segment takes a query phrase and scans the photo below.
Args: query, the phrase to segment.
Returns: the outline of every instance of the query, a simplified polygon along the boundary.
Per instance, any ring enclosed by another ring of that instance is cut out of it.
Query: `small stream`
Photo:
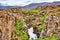
[[[33,33],[33,27],[32,27],[28,29],[28,33],[30,38],[29,39],[29,40],[36,39],[37,39],[37,35]]]

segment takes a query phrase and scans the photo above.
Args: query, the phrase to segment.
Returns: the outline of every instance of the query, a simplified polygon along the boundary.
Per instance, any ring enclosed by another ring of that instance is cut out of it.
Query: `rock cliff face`
[[[14,30],[15,26],[15,25],[17,21],[15,21],[21,18],[22,18],[22,14],[21,16],[22,10],[18,8],[14,8],[12,9],[4,10],[0,10],[0,40],[12,40],[13,36],[12,33],[13,35],[15,28]],[[17,10],[18,10],[18,11],[17,12]]]
[[[43,30],[42,31],[40,36],[43,37],[50,37],[50,34],[53,33],[55,37],[60,38],[60,15],[52,15],[48,17],[47,17],[45,21],[45,26]]]
[[[44,27],[40,34],[40,37],[50,37],[50,34],[53,33],[55,37],[59,39],[60,37],[59,33],[60,35],[60,24],[59,26],[60,22],[60,5],[49,5],[47,6],[43,6],[39,7],[39,9],[38,14],[41,15],[46,15],[46,20],[44,20]],[[50,16],[49,17],[49,15],[50,15]]]
[[[39,9],[38,14],[43,14],[43,13],[48,15],[49,14],[59,14],[60,10],[60,5],[49,5],[47,6],[40,6]]]

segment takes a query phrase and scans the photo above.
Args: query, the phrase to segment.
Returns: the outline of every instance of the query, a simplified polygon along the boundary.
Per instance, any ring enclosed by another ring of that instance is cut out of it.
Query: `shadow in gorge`
[[[0,40],[2,40],[2,31],[0,29]]]

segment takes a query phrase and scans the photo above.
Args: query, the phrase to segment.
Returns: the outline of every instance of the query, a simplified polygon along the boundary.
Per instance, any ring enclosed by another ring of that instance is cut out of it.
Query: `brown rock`
[[[0,40],[11,40],[13,36],[12,36],[12,33],[14,33],[14,31],[15,29],[14,28],[15,28],[15,25],[17,21],[16,20],[22,18],[21,12],[22,13],[22,10],[18,8],[14,8],[14,9],[12,8],[12,9],[8,9],[11,10],[12,12],[8,11],[8,10],[0,10]],[[12,10],[13,10],[13,11]]]
[[[50,37],[50,34],[53,33],[55,37],[58,37],[56,38],[60,39],[60,15],[50,15],[52,16],[47,17],[45,21],[45,27],[42,31],[40,35],[40,37]]]

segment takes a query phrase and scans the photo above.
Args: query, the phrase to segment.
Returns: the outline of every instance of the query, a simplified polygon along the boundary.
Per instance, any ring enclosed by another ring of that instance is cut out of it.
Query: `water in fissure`
[[[29,40],[36,39],[37,39],[37,35],[33,33],[33,27],[32,27],[28,29],[28,34],[30,38],[29,39]]]

